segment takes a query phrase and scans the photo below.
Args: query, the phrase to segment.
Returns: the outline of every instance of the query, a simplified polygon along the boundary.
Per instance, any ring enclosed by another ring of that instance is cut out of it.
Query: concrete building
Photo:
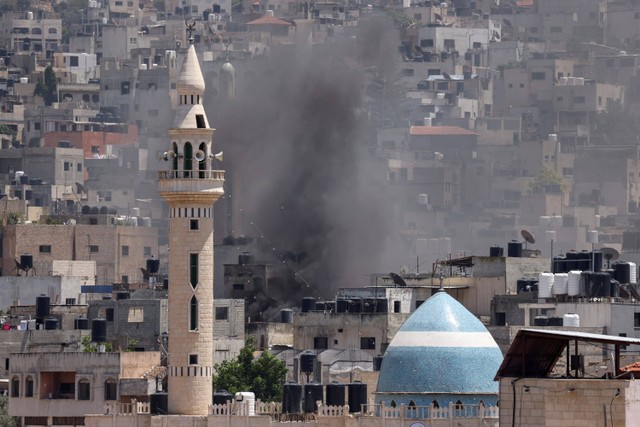
[[[213,130],[209,126],[202,102],[205,89],[205,84],[194,46],[188,48],[176,86],[179,101],[173,128],[169,129],[168,159],[171,170],[159,172],[159,192],[169,205],[169,325],[169,355],[168,366],[169,414],[206,415],[212,400],[211,378],[213,363],[213,204],[223,193],[224,171],[212,170],[212,142]]]
[[[22,14],[12,13],[7,13],[3,14],[0,25],[2,38],[7,41],[10,48],[16,51],[34,51],[39,52],[50,51],[57,52],[61,44],[62,36],[62,19],[56,19],[34,18],[34,12],[27,12]]]

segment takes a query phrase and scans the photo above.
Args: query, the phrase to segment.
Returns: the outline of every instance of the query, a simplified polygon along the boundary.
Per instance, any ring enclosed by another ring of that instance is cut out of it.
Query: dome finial
[[[187,19],[186,18],[185,23],[187,29],[188,37],[187,39],[190,45],[193,45],[194,41],[193,33],[196,23],[194,19]]]

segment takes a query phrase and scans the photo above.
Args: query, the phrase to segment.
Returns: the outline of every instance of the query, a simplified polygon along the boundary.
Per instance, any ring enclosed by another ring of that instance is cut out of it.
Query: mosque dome
[[[493,379],[501,364],[503,357],[498,345],[483,324],[461,304],[445,292],[438,292],[419,307],[407,320],[393,338],[385,353],[380,372],[376,394],[376,400],[387,404],[427,406],[436,401],[440,405],[459,402],[463,404],[476,404],[481,401],[486,405],[496,405],[498,395],[498,384]]]

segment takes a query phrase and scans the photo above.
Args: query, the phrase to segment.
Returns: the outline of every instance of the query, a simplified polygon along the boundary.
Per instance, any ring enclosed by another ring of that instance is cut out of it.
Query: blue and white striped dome
[[[376,394],[376,401],[380,402],[410,405],[427,406],[435,400],[442,406],[451,403],[476,404],[481,401],[486,405],[496,405],[498,396],[498,384],[493,379],[503,359],[501,351],[493,338],[482,323],[461,304],[445,292],[438,292],[419,307],[401,327],[386,350],[381,367]]]

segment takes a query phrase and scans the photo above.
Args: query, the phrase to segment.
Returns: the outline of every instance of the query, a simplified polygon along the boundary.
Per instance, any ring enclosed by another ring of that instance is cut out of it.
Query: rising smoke
[[[372,161],[376,135],[371,130],[369,107],[364,95],[367,78],[364,66],[386,68],[397,60],[398,36],[386,21],[375,20],[364,27],[357,38],[344,37],[339,41],[313,46],[311,55],[300,55],[294,47],[284,52],[274,51],[272,57],[252,60],[248,72],[238,72],[236,79],[236,100],[222,108],[215,107],[216,143],[225,150],[225,166],[233,181],[233,191],[226,203],[232,202],[236,210],[242,209],[241,222],[234,231],[258,237],[266,248],[271,250],[289,270],[280,280],[269,284],[268,296],[259,297],[261,310],[278,305],[298,304],[302,296],[330,297],[337,288],[368,285],[368,274],[391,269],[382,256],[389,242],[393,220],[387,193],[385,164]]]

